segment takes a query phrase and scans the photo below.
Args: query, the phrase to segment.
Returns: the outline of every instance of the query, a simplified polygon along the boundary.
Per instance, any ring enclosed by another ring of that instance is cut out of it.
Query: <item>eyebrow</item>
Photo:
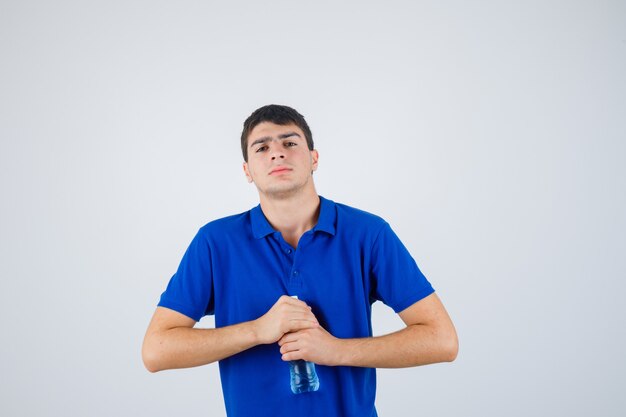
[[[270,141],[273,139],[271,136],[266,136],[257,139],[253,141],[250,145],[250,147]],[[278,135],[277,139],[281,140],[296,136],[300,138],[302,137],[296,132],[288,132]]]

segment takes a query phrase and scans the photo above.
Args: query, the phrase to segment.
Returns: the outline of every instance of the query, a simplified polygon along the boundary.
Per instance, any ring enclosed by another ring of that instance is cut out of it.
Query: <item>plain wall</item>
[[[626,5],[619,1],[457,1],[243,2],[191,1],[52,1],[0,1],[0,334],[0,416],[225,416],[217,365],[148,374],[139,357],[143,336],[159,297],[196,230],[208,221],[254,207],[259,197],[242,173],[239,140],[243,120],[256,108],[273,102],[293,106],[307,117],[321,158],[315,181],[320,195],[379,214],[391,224],[438,292],[458,328],[461,352],[454,363],[398,370],[380,370],[377,403],[380,416],[624,416],[625,324],[626,102]],[[374,304],[375,334],[399,330],[403,323],[385,306]]]

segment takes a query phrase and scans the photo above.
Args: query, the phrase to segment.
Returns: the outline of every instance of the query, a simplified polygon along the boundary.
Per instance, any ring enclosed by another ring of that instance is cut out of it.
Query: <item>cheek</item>
[[[248,171],[250,175],[250,176],[254,177],[258,172],[262,172],[264,169],[261,163],[258,161],[250,159],[248,163]]]

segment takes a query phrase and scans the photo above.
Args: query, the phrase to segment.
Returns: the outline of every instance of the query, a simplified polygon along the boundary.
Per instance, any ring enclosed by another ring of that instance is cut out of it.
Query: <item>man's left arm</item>
[[[453,361],[458,354],[458,339],[453,323],[437,295],[433,293],[398,313],[406,325],[404,329],[382,336],[352,339],[340,339],[333,336],[321,327],[286,334],[279,342],[283,361],[302,359],[323,365],[336,366],[350,366],[380,368],[398,368]]]

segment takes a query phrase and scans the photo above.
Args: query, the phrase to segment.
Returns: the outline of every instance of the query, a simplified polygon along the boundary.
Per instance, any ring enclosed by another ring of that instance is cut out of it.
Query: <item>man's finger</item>
[[[303,320],[318,323],[317,319],[312,313],[308,312],[295,312],[290,315],[289,321],[290,320]]]
[[[284,335],[278,342],[279,345],[281,346],[287,343],[297,340],[297,336],[296,333],[298,332],[292,332]]]

